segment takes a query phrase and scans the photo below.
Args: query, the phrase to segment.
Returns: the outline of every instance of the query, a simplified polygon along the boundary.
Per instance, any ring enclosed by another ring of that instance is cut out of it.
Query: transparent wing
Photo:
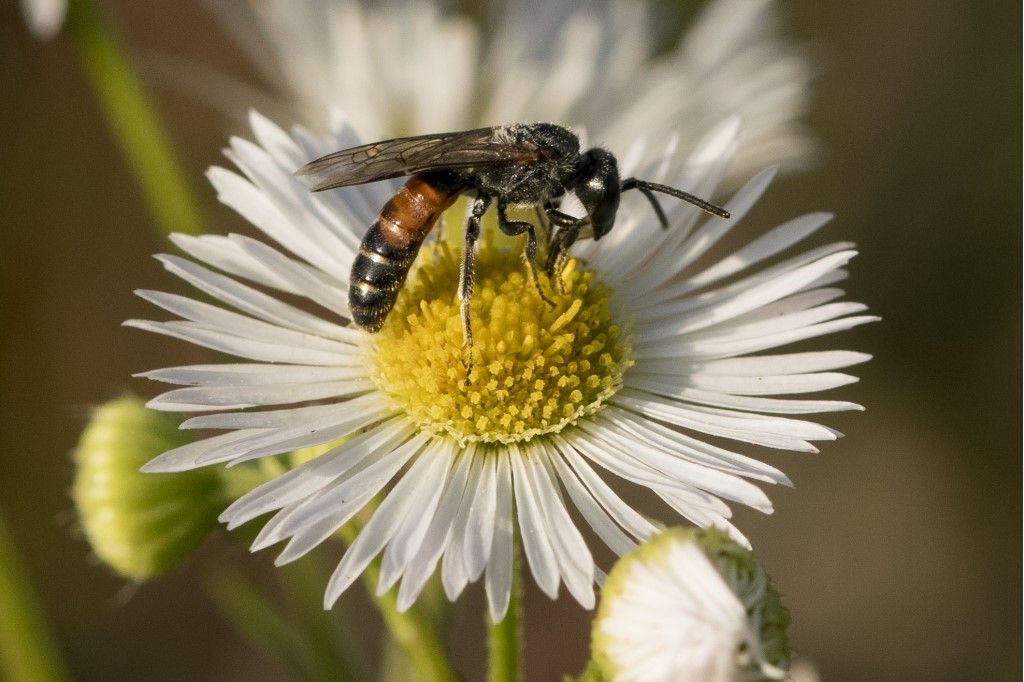
[[[335,152],[315,160],[297,170],[295,174],[307,179],[313,191],[360,184],[429,171],[470,167],[526,163],[539,158],[538,149],[532,145],[511,142],[499,126],[459,132],[423,135],[382,141]]]

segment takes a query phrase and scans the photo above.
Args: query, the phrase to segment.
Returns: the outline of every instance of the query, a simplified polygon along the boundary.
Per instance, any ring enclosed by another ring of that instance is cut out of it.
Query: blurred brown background
[[[863,381],[833,394],[865,404],[869,410],[826,420],[849,435],[816,455],[773,455],[797,484],[794,490],[771,490],[777,513],[770,517],[739,511],[739,521],[783,591],[794,618],[793,645],[830,680],[1020,680],[1021,576],[1021,255],[1020,2],[929,1],[833,3],[784,1],[787,33],[815,51],[822,68],[810,123],[824,144],[819,168],[777,182],[757,217],[765,227],[804,211],[827,209],[838,213],[823,239],[855,239],[862,248],[847,289],[885,320],[826,344],[871,352],[875,361],[856,369]],[[121,320],[151,312],[130,291],[139,286],[181,291],[148,255],[164,249],[81,73],[75,52],[65,37],[44,45],[29,38],[14,1],[0,3],[0,467],[0,504],[26,557],[76,679],[285,679],[284,671],[261,658],[223,622],[201,594],[200,577],[214,565],[245,560],[244,552],[227,542],[210,542],[195,562],[133,591],[89,560],[88,546],[76,535],[68,491],[72,474],[69,455],[91,406],[128,390],[153,390],[127,378],[135,371],[195,360],[195,350],[119,327]],[[107,1],[135,55],[157,52],[186,56],[255,80],[242,57],[198,1],[146,2]],[[548,680],[579,669],[586,657],[587,614],[566,600],[553,604],[531,592],[527,615],[529,680]],[[155,99],[219,230],[238,226],[238,218],[219,206],[201,177],[232,130],[222,117],[156,84]],[[473,679],[483,671],[479,595],[474,591],[456,616],[451,646]],[[265,553],[243,563],[269,569],[272,557]]]

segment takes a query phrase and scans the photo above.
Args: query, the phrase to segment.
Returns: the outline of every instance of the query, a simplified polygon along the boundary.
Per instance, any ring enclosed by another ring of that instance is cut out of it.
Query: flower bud
[[[176,422],[165,414],[147,409],[138,398],[126,397],[111,401],[98,408],[83,433],[74,454],[77,469],[72,494],[85,533],[97,556],[120,575],[140,582],[176,566],[193,552],[217,523],[216,516],[223,505],[222,484],[216,470],[207,469],[171,474],[151,474],[139,472],[140,467],[155,456],[189,442],[188,434],[178,430]]]
[[[717,681],[784,678],[790,655],[786,633],[790,618],[763,569],[759,567],[750,551],[732,541],[721,530],[671,528],[657,535],[617,562],[607,579],[592,634],[593,657],[608,680],[670,680],[693,679]]]

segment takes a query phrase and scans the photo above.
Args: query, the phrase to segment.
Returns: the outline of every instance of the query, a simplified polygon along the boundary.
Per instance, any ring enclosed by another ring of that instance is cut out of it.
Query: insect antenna
[[[657,192],[669,195],[685,201],[697,207],[710,214],[724,218],[730,218],[730,213],[722,208],[687,192],[668,186],[628,177],[621,185],[621,191],[627,191],[633,188],[641,191],[651,204],[663,227],[667,227],[668,221],[664,212],[653,192]]]

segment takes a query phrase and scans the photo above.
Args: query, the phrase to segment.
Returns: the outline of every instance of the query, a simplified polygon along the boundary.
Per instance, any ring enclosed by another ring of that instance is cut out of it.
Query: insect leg
[[[582,228],[586,222],[586,219],[577,218],[553,209],[548,209],[548,214],[552,223],[559,226],[548,260],[546,268],[549,274],[556,278],[560,293],[565,293],[564,284],[561,275],[568,257],[568,250],[579,237]]]
[[[491,197],[487,195],[479,195],[474,201],[471,214],[467,222],[459,286],[460,311],[464,332],[465,345],[467,349],[466,378],[465,383],[467,387],[473,367],[473,340],[470,316],[470,304],[473,288],[473,272],[476,243],[481,233],[481,219],[486,212],[491,202]]]
[[[549,305],[554,306],[553,302],[548,298],[541,288],[536,267],[536,260],[538,244],[536,232],[534,226],[530,223],[522,221],[509,221],[506,214],[507,207],[505,201],[499,197],[497,210],[499,229],[508,236],[526,235],[526,242],[524,255],[533,284],[542,300]]]

